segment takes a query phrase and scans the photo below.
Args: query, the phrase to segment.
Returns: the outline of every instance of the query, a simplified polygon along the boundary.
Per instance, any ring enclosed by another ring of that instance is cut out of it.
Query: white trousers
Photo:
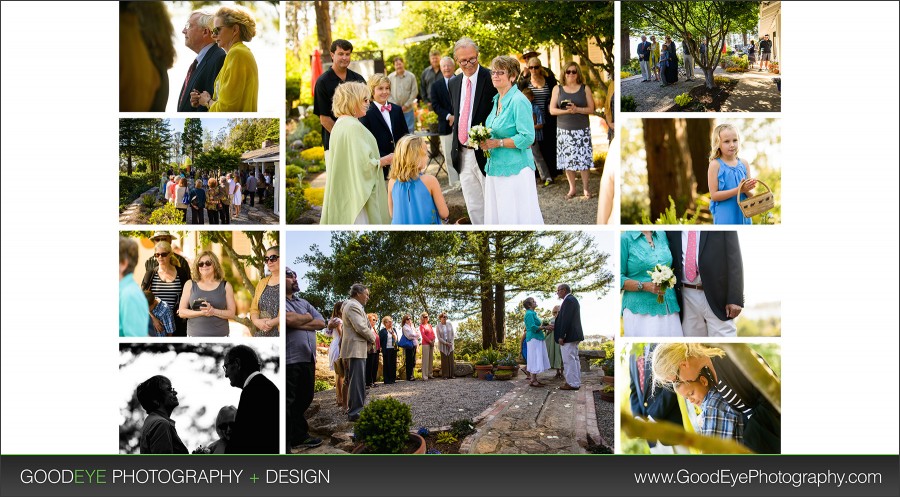
[[[578,346],[580,342],[574,342],[561,345],[561,353],[563,362],[565,379],[567,384],[573,387],[580,387],[581,383],[580,366],[578,356]]]
[[[690,288],[682,288],[683,305],[682,314],[683,314],[682,325],[684,336],[717,337],[736,337],[736,324],[733,319],[725,321],[719,320],[713,312],[706,298],[704,291]]]
[[[452,165],[451,152],[453,137],[452,133],[445,135],[441,135],[440,137],[445,163],[445,167],[447,171],[449,186],[454,186],[459,184],[459,175]]]
[[[684,64],[686,76],[689,80],[694,78],[694,64],[693,57],[688,54],[684,54],[683,57]]]
[[[474,150],[460,146],[460,151],[461,169],[459,177],[465,202],[470,220],[473,225],[484,225],[484,187],[485,177],[479,169]]]

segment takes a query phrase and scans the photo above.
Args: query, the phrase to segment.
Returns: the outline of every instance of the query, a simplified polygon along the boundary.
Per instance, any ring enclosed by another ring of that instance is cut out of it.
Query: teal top
[[[526,327],[526,342],[533,339],[544,341],[545,336],[543,331],[539,329],[542,323],[536,312],[533,310],[526,310],[524,322]]]
[[[486,173],[490,176],[514,176],[520,173],[525,167],[535,171],[535,163],[531,147],[535,139],[535,131],[531,103],[514,84],[500,101],[502,109],[498,114],[498,105],[499,93],[493,97],[493,108],[484,125],[492,129],[491,138],[498,139],[511,138],[517,148],[505,148],[501,147],[490,150],[490,154],[486,166]]]
[[[145,295],[134,279],[133,273],[128,273],[120,280],[119,291],[119,337],[148,337],[149,315],[149,307]]]
[[[653,231],[652,238],[655,245],[652,249],[641,231],[626,231],[621,234],[621,247],[620,256],[621,276],[620,280],[623,288],[626,280],[634,280],[646,283],[652,281],[648,273],[655,265],[660,264],[672,267],[672,256],[664,231]],[[628,308],[633,314],[656,315],[664,315],[680,312],[674,289],[670,288],[665,291],[663,303],[658,303],[656,294],[648,292],[642,292],[624,291],[622,298],[622,311]]]

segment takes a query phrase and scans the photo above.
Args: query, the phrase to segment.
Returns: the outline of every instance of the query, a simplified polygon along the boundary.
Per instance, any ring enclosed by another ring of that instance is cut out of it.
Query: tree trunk
[[[317,34],[320,52],[324,54],[330,53],[330,47],[332,43],[330,4],[329,0],[314,0],[316,14],[317,30]]]
[[[693,174],[690,164],[690,154],[687,147],[683,119],[642,119],[646,153],[650,203],[650,217],[653,221],[669,207],[669,196],[674,200],[677,215],[683,215],[686,209],[693,206]]]
[[[479,294],[481,311],[482,331],[482,347],[485,348],[493,347],[496,343],[496,335],[494,331],[494,298],[490,272],[491,258],[488,232],[481,232],[478,237],[478,262]]]
[[[621,31],[620,55],[622,68],[629,63],[631,58],[630,50],[630,29],[626,26],[622,26]]]
[[[711,140],[711,135],[714,119],[685,119],[686,127],[687,143],[690,155],[692,168],[696,183],[696,193],[699,195],[705,194],[709,192],[707,177],[708,162]]]
[[[494,314],[496,343],[503,343],[505,338],[505,322],[506,318],[505,305],[505,285],[501,283],[494,286]]]
[[[703,68],[704,75],[704,79],[706,88],[710,88],[710,89],[715,87],[714,80],[714,71],[715,67],[711,68],[712,69]]]

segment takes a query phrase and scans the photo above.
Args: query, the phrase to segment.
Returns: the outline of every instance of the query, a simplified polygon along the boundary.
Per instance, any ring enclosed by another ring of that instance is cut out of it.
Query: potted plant
[[[608,358],[601,361],[601,366],[605,373],[602,379],[605,384],[612,385],[614,382],[614,378],[615,360],[612,358]]]
[[[779,67],[779,63],[777,62],[770,62],[770,72],[777,74],[781,73],[780,72]]]
[[[517,377],[519,368],[518,364],[514,358],[510,355],[507,355],[497,361],[495,365],[497,366],[498,374],[502,371],[511,371],[511,377]],[[496,377],[497,375],[495,374],[495,379],[501,379]]]
[[[432,111],[426,111],[421,114],[421,118],[422,128],[428,130],[429,132],[436,133],[438,132],[438,117],[436,113]]]
[[[605,385],[599,392],[600,398],[605,401],[610,402],[614,401],[614,385]]]
[[[474,364],[475,371],[478,379],[484,380],[488,374],[490,374],[493,370],[493,364],[491,360],[483,353],[479,355]]]
[[[402,454],[407,453],[424,454],[426,449],[425,440],[420,435],[410,432],[411,419],[411,411],[409,406],[391,397],[373,400],[361,411],[359,419],[355,425],[355,437],[362,443],[355,448],[352,453],[389,454]]]

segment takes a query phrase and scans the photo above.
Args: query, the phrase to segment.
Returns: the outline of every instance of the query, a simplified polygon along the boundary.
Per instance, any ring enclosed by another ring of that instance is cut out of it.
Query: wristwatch
[[[643,282],[639,281],[637,281],[638,287],[637,286],[637,291],[639,292],[643,291]]]

